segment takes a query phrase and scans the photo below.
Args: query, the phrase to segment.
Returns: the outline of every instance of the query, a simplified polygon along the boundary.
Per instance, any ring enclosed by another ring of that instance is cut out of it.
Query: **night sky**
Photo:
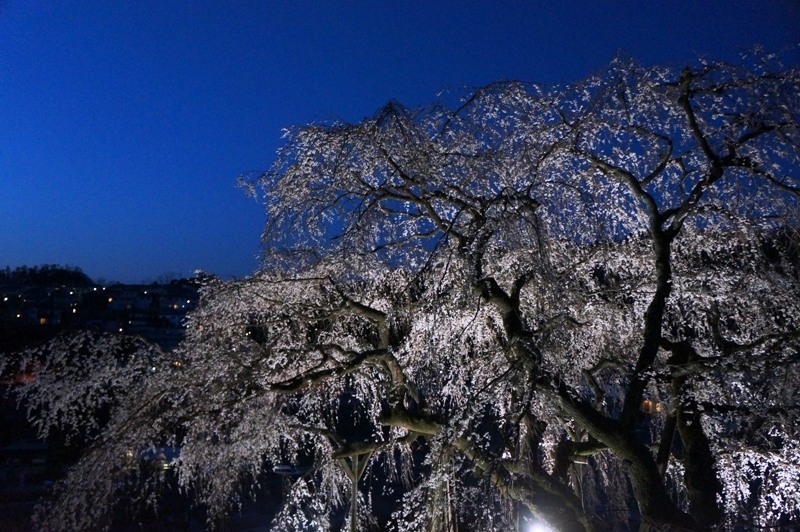
[[[313,121],[360,120],[394,97],[410,107],[431,103],[439,92],[508,78],[549,83],[576,81],[604,67],[620,49],[643,63],[684,63],[701,56],[734,60],[738,53],[759,42],[772,52],[800,42],[800,4],[797,0],[751,1],[481,1],[347,2],[311,1],[91,1],[0,0],[0,267],[53,263],[79,266],[93,279],[144,282],[201,269],[223,276],[246,276],[256,268],[264,211],[235,187],[237,175],[269,167],[284,128]]]

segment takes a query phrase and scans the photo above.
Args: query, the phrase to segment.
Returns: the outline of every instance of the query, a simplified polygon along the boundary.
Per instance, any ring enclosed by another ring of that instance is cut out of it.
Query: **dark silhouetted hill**
[[[91,286],[94,282],[77,266],[41,265],[39,266],[21,266],[12,270],[8,267],[0,271],[0,286],[15,286],[46,287],[63,286],[80,287]]]

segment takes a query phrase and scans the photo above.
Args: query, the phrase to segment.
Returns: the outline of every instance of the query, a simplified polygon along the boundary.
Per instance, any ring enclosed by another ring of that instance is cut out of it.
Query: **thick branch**
[[[352,358],[346,362],[330,368],[302,373],[296,376],[286,380],[269,384],[269,388],[272,392],[283,394],[290,393],[294,393],[332,377],[345,375],[354,372],[363,364],[385,360],[388,353],[386,349],[378,349],[374,350],[368,350],[357,354]]]

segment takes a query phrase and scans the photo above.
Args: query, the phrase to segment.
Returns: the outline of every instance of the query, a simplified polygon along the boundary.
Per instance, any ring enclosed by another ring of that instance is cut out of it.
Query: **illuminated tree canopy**
[[[108,423],[38,519],[68,528],[107,523],[129,449],[179,448],[172,462],[180,484],[215,516],[229,511],[263,471],[285,463],[309,468],[293,482],[273,526],[282,530],[331,529],[331,516],[346,509],[351,529],[376,527],[370,477],[394,488],[393,530],[509,530],[532,515],[563,531],[614,528],[696,529],[724,525],[776,526],[800,521],[800,404],[800,259],[800,70],[781,67],[773,58],[759,53],[736,65],[706,61],[686,68],[643,67],[622,58],[580,83],[555,87],[503,81],[475,90],[457,103],[410,110],[393,101],[361,123],[314,124],[290,130],[273,168],[242,183],[267,204],[263,270],[237,281],[207,280],[201,303],[188,319],[186,340],[168,355],[143,350],[126,358],[86,356],[93,370],[74,377],[82,393],[62,379],[40,378],[21,390],[43,432],[88,422],[81,412],[114,395]],[[60,340],[31,356],[43,360],[43,376],[70,350]],[[157,477],[139,483],[146,493]]]

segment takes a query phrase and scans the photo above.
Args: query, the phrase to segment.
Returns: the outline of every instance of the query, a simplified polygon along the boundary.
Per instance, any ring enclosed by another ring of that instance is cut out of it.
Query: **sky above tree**
[[[224,276],[244,276],[256,269],[264,210],[235,187],[237,175],[268,168],[281,141],[282,128],[314,121],[360,120],[393,98],[409,106],[427,105],[442,92],[508,78],[557,84],[576,81],[604,67],[620,49],[644,64],[690,62],[700,57],[732,60],[755,43],[775,52],[797,43],[800,35],[800,4],[794,1],[550,2],[413,1],[395,5],[379,2],[154,2],[33,2],[10,0],[0,2],[0,267],[52,263],[79,265],[89,276],[131,282],[154,280],[168,272],[188,275],[198,268]],[[800,63],[797,52],[788,58]]]

